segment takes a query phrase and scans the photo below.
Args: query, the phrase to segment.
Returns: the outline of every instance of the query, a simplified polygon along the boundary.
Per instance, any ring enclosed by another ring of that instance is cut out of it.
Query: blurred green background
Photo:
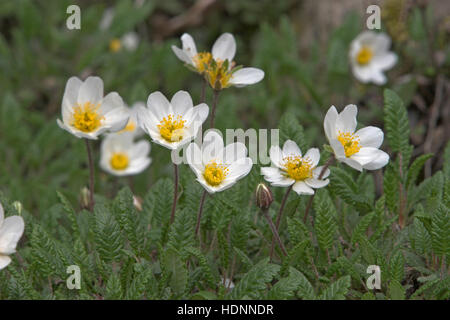
[[[411,140],[415,147],[414,156],[430,151],[436,155],[425,167],[425,177],[442,167],[442,153],[449,136],[448,80],[450,63],[449,54],[450,6],[448,1],[320,1],[268,0],[238,1],[201,0],[181,1],[170,0],[112,1],[17,0],[0,2],[0,190],[8,199],[21,201],[27,209],[39,217],[57,202],[55,190],[60,190],[76,205],[81,189],[87,185],[88,173],[83,142],[57,127],[65,83],[70,76],[86,77],[90,75],[100,76],[105,81],[105,92],[117,91],[129,106],[138,101],[145,101],[151,92],[158,90],[170,97],[179,90],[187,90],[193,97],[195,105],[199,101],[202,79],[182,65],[170,49],[171,45],[181,46],[179,36],[187,31],[195,38],[198,50],[209,50],[217,37],[224,32],[233,32],[237,41],[236,63],[263,69],[266,75],[262,82],[249,87],[228,89],[221,94],[216,119],[217,128],[277,128],[279,119],[287,112],[296,116],[305,131],[305,145],[321,147],[325,141],[322,124],[325,112],[332,104],[340,108],[355,102],[360,108],[358,119],[362,124],[383,127],[382,87],[359,84],[351,74],[348,61],[348,50],[350,41],[365,29],[366,9],[369,4],[379,4],[382,9],[382,29],[393,38],[392,50],[399,55],[399,62],[388,74],[388,86],[397,91],[407,104],[411,125]],[[172,177],[171,157],[166,149],[152,144],[151,156],[154,161],[148,170],[133,179],[120,179],[107,175],[97,166],[96,191],[109,198],[123,185],[132,183],[135,193],[142,196],[159,177]],[[81,9],[81,30],[67,30],[67,6],[77,4]],[[120,50],[111,50],[111,41],[120,39],[132,31],[138,38],[136,50],[129,50],[122,42]],[[105,12],[113,12],[113,18],[108,28],[100,28]],[[98,164],[100,142],[96,142],[95,157]],[[188,166],[182,166],[182,175],[190,174]],[[207,91],[207,104],[211,103],[211,92]]]

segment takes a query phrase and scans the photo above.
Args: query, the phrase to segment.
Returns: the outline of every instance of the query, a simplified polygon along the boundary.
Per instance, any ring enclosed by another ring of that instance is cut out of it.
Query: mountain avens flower
[[[353,74],[360,81],[364,83],[372,82],[378,85],[382,85],[386,83],[387,80],[383,72],[393,67],[397,61],[397,55],[394,53],[389,51],[391,40],[385,33],[378,33],[371,31],[364,31],[353,40],[350,46],[349,56]]]
[[[134,135],[129,132],[127,133],[115,133],[107,135],[102,142],[101,147],[100,167],[105,171],[116,176],[126,176],[139,174],[145,170],[151,163],[151,158],[149,158],[150,148],[150,143],[144,140],[137,142],[133,142]]]
[[[303,157],[300,149],[295,142],[291,140],[287,140],[284,144],[283,149],[278,146],[272,146],[269,151],[271,160],[273,167],[261,167],[261,172],[266,180],[274,186],[288,187],[292,186],[293,190],[298,194],[306,194],[310,195],[314,194],[313,188],[320,188],[324,187],[329,183],[328,179],[322,180],[328,177],[329,173],[328,168],[322,179],[318,179],[323,166],[317,167],[320,159],[320,151],[316,148],[310,148]]]
[[[0,202],[0,270],[3,269],[9,265],[11,261],[10,255],[16,252],[16,247],[18,242],[22,236],[24,231],[24,219],[20,216],[12,216],[5,218],[4,215],[4,211],[2,206]]]
[[[155,92],[149,95],[146,108],[142,106],[138,108],[138,125],[151,137],[154,142],[172,150],[177,149],[192,140],[201,126],[208,116],[209,108],[206,104],[202,103],[194,107],[191,97],[186,91],[178,91],[172,98],[170,103],[161,92]]]
[[[388,163],[389,159],[389,155],[383,151],[379,149],[383,141],[384,135],[382,130],[376,127],[370,126],[362,128],[356,131],[357,121],[357,107],[354,105],[347,105],[341,113],[338,113],[334,106],[330,107],[325,117],[324,124],[325,133],[337,160],[345,163],[356,170],[362,171],[363,169],[372,170],[380,169]]]
[[[197,181],[210,193],[220,192],[231,187],[240,179],[246,176],[250,171],[253,164],[251,158],[247,157],[247,149],[243,143],[237,142],[225,146],[222,138],[216,131],[209,131],[205,136],[202,146],[200,147],[194,142],[190,144],[186,150],[187,161],[197,177]]]
[[[113,132],[121,130],[125,127],[128,121],[129,115],[123,105],[122,98],[114,91],[103,97],[103,81],[98,77],[88,77],[84,82],[76,77],[71,77],[67,82],[62,103],[62,121],[57,119],[58,125],[63,129],[69,132],[79,138],[93,139],[97,139],[100,134],[107,132]]]
[[[233,35],[229,33],[224,33],[217,39],[212,48],[211,52],[198,52],[193,37],[186,33],[181,36],[182,45],[182,49],[172,45],[172,49],[177,57],[197,72],[203,75],[213,89],[220,90],[232,86],[242,87],[248,85],[254,84],[260,81],[264,78],[264,72],[256,68],[236,68],[236,64],[233,60],[236,52],[236,42]]]

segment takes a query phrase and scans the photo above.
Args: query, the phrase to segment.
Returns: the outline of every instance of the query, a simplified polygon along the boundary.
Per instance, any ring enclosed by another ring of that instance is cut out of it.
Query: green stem
[[[89,209],[92,213],[94,206],[95,202],[94,201],[94,182],[95,168],[94,168],[92,152],[91,145],[88,139],[85,139],[87,152],[88,156],[88,160],[90,176],[89,183],[89,190],[90,198],[89,205]]]

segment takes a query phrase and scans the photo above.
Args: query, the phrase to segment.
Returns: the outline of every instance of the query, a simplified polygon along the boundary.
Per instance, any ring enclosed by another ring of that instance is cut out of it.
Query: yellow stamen
[[[312,161],[307,157],[303,158],[300,156],[289,156],[284,158],[283,157],[285,173],[288,177],[297,181],[305,180],[312,177]]]
[[[89,102],[87,102],[82,105],[78,104],[73,109],[73,116],[72,125],[77,129],[83,132],[89,133],[94,131],[99,128],[104,117],[98,113],[98,108],[99,110],[100,105],[95,105]]]
[[[116,52],[120,50],[122,46],[120,39],[115,38],[110,41],[109,46],[110,51],[115,53]]]
[[[216,61],[216,65],[210,65],[210,67],[205,71],[206,75],[206,79],[207,79],[211,87],[217,90],[222,90],[220,89],[226,88],[230,86],[229,82],[232,76],[232,73],[228,66],[222,61]]]
[[[349,157],[358,152],[361,148],[360,141],[358,136],[352,133],[345,132],[345,133],[339,131],[339,134],[337,138],[343,146],[344,148],[346,157]]]
[[[203,73],[209,66],[212,60],[212,54],[208,52],[201,52],[196,55],[195,55],[193,59],[195,63],[197,69],[199,73]]]
[[[221,184],[228,174],[229,171],[226,165],[220,164],[219,164],[215,161],[211,161],[210,163],[205,166],[205,170],[204,171],[203,176],[207,183],[212,186],[217,186]]]
[[[359,65],[364,65],[368,64],[371,60],[373,56],[373,52],[372,49],[366,46],[363,46],[358,53],[356,58]]]
[[[125,170],[129,165],[129,158],[127,154],[119,152],[115,152],[111,157],[110,162],[111,167],[115,170],[122,171],[120,170]]]
[[[184,131],[184,126],[186,122],[181,116],[177,116],[175,120],[172,114],[167,116],[156,126],[159,128],[161,136],[168,142],[176,142],[182,140]]]

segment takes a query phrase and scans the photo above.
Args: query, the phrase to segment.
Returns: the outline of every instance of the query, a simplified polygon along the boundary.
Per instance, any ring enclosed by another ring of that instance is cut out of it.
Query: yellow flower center
[[[199,73],[203,73],[209,66],[212,60],[212,54],[208,52],[201,52],[196,55],[195,55],[193,59],[195,63],[197,69]]]
[[[101,105],[95,105],[89,102],[87,102],[82,105],[78,104],[73,109],[73,116],[72,125],[77,129],[83,132],[92,132],[99,128],[104,117],[99,114],[98,110]]]
[[[180,141],[183,137],[184,130],[184,126],[186,122],[181,116],[177,116],[175,120],[172,114],[168,116],[163,118],[163,120],[156,126],[159,128],[161,136],[168,142],[175,142]]]
[[[364,65],[368,64],[371,60],[373,56],[373,52],[372,49],[366,46],[363,46],[358,53],[356,58],[359,65]]]
[[[210,163],[205,166],[205,170],[204,171],[203,176],[207,183],[212,186],[216,186],[220,184],[226,177],[229,171],[226,165],[220,164],[219,164],[215,161],[211,161]]]
[[[115,152],[111,157],[110,162],[111,167],[115,170],[122,171],[120,170],[125,170],[129,165],[129,158],[127,154],[119,152]]]
[[[348,132],[342,133],[340,130],[337,138],[343,146],[344,148],[346,157],[349,157],[358,152],[361,148],[359,137],[356,135]]]
[[[109,48],[111,52],[116,52],[120,50],[122,46],[121,41],[119,39],[115,38],[111,40],[109,44]]]
[[[132,132],[136,129],[136,125],[134,121],[130,120],[129,121],[124,129],[123,129],[119,132]]]
[[[286,174],[289,178],[299,181],[307,179],[312,177],[312,164],[311,160],[307,157],[303,158],[300,156],[290,156],[283,158],[284,163],[284,167]]]
[[[232,73],[227,64],[222,61],[216,61],[216,64],[211,64],[209,68],[205,71],[206,75],[206,78],[213,89],[220,90],[226,88],[230,86],[229,82],[232,76]]]

